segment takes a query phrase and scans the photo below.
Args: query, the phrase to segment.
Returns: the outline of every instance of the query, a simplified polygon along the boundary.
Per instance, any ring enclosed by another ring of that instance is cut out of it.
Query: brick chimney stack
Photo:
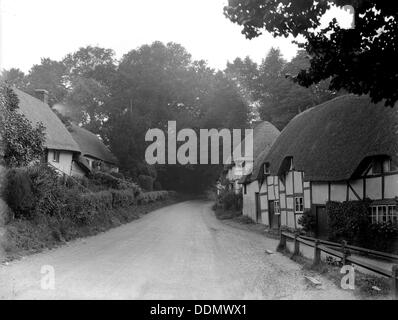
[[[36,89],[35,91],[36,97],[45,103],[48,104],[48,100],[49,92],[47,90],[41,89]]]

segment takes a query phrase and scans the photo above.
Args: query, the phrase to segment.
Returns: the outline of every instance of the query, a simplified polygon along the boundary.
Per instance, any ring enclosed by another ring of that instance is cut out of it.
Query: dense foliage
[[[311,210],[306,210],[303,215],[302,214],[298,220],[299,225],[302,227],[303,231],[310,233],[314,233],[316,230],[316,220],[314,215],[312,213],[311,215]]]
[[[232,190],[223,189],[217,197],[215,205],[215,209],[232,210],[239,211],[243,210],[242,209],[243,202],[242,193],[236,193]]]
[[[9,166],[16,167],[25,166],[33,161],[38,160],[42,157],[44,150],[44,146],[45,136],[44,132],[45,128],[41,123],[34,127],[33,127],[30,121],[23,115],[18,112],[18,98],[8,85],[0,83],[0,137],[2,140],[2,151],[5,163]]]
[[[294,58],[289,62],[284,59],[280,50],[272,48],[263,60],[259,65],[247,57],[243,60],[239,58],[235,59],[232,63],[228,63],[225,72],[230,79],[237,83],[241,93],[251,105],[256,106],[256,110],[261,119],[268,121],[275,125],[278,129],[282,130],[295,115],[309,108],[331,99],[342,92],[337,93],[328,89],[329,81],[323,81],[308,88],[303,87],[292,81],[287,75],[296,75],[303,69],[309,67],[309,60],[305,51],[300,50]]]
[[[37,87],[50,91],[49,102],[57,112],[76,122],[81,123],[88,129],[101,136],[103,140],[117,157],[123,174],[137,181],[139,175],[151,176],[167,189],[177,189],[187,191],[200,191],[214,183],[221,167],[213,166],[194,166],[189,168],[178,165],[152,168],[147,165],[144,158],[146,146],[150,143],[145,143],[145,135],[148,129],[153,128],[165,129],[169,120],[176,120],[178,128],[192,128],[196,130],[200,128],[242,128],[247,126],[249,108],[236,86],[223,72],[217,72],[207,66],[206,62],[192,60],[191,56],[180,44],[155,42],[150,45],[144,45],[125,54],[120,61],[116,61],[112,50],[89,46],[67,55],[61,62],[43,58],[40,64],[34,66],[27,75],[16,69],[3,72],[3,79],[32,94]]]
[[[128,207],[139,204],[145,204],[166,199],[171,196],[175,196],[175,193],[167,191],[156,191],[143,193],[137,185],[129,181],[122,182],[110,175],[99,173],[91,177],[85,187],[77,181],[65,181],[64,177],[59,176],[51,167],[44,164],[22,168],[14,168],[7,171],[6,180],[2,191],[4,198],[17,219],[38,219],[51,216],[60,218],[67,217],[78,223],[89,223],[97,213],[108,210]],[[104,188],[95,188],[101,181]],[[95,193],[89,189],[94,187]]]
[[[332,240],[345,240],[352,244],[355,244],[364,247],[379,250],[385,250],[390,251],[398,249],[394,248],[398,235],[398,230],[397,226],[390,223],[376,223],[372,224],[369,214],[369,201],[348,201],[343,203],[335,202],[328,202],[326,206],[328,217],[329,238]]]
[[[299,45],[306,50],[310,57],[310,67],[302,70],[294,79],[300,84],[306,87],[331,78],[330,89],[335,90],[343,89],[356,94],[369,94],[375,103],[386,98],[386,104],[392,106],[398,99],[398,90],[396,85],[398,78],[398,66],[395,61],[398,54],[398,4],[393,1],[361,0],[336,0],[326,1],[302,0],[298,1],[286,0],[229,0],[229,4],[224,10],[226,16],[233,22],[243,26],[242,33],[249,39],[259,36],[263,28],[274,36],[301,36],[305,41]],[[341,28],[335,18],[325,27],[321,27],[321,19],[325,13],[333,5],[340,7],[350,5],[354,10],[354,26],[350,29]]]
[[[143,175],[139,175],[138,178],[138,183],[140,186],[142,188],[147,191],[153,191],[154,186],[154,182],[152,177],[151,176]]]

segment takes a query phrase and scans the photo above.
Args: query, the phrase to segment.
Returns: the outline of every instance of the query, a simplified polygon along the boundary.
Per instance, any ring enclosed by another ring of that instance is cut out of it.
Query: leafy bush
[[[155,181],[153,187],[155,191],[159,191],[162,190],[162,186],[160,182],[159,181]]]
[[[398,238],[398,227],[390,222],[386,222],[382,223],[378,223],[370,224],[367,235],[362,241],[362,245],[368,248],[381,251],[394,251],[398,248],[394,247],[396,239]]]
[[[329,238],[333,240],[345,240],[352,244],[371,249],[386,251],[392,251],[397,248],[393,247],[398,236],[398,227],[389,222],[385,223],[372,223],[369,214],[369,207],[370,201],[366,200],[367,201],[350,201],[341,203],[335,202],[329,202],[326,207],[329,221]]]
[[[123,174],[119,172],[118,172],[113,171],[109,172],[109,174],[116,178],[124,180],[125,178]]]
[[[171,197],[173,197],[177,194],[173,191],[153,191],[151,192],[147,192],[143,193],[139,196],[137,200],[138,204],[146,204],[158,201],[165,200]]]
[[[130,190],[111,190],[111,193],[113,197],[113,201],[112,202],[113,208],[117,208],[126,207],[136,204],[136,197],[134,193]]]
[[[338,240],[343,239],[355,243],[359,243],[363,241],[366,236],[367,230],[371,223],[369,215],[369,201],[348,201],[343,203],[335,202],[329,202],[326,204],[326,208],[328,216],[329,228],[329,238],[333,240]]]
[[[298,220],[298,222],[302,227],[305,232],[315,232],[316,228],[316,221],[315,216],[310,212],[312,211],[308,210],[304,212],[304,213]]]
[[[17,218],[30,215],[35,206],[35,195],[34,197],[32,182],[30,178],[23,169],[12,169],[7,172],[5,179],[5,184],[2,191],[3,192],[3,196],[8,205],[12,210]]]
[[[109,189],[122,190],[130,189],[134,191],[135,196],[142,192],[141,188],[135,183],[131,181],[125,179],[121,179],[114,176],[110,174],[98,171],[91,174],[89,178],[90,182],[96,185],[102,187],[99,189],[105,189],[105,190]]]
[[[41,122],[37,126],[33,127],[30,121],[23,115],[17,112],[19,100],[12,89],[3,83],[0,83],[0,135],[2,138],[2,142],[4,149],[4,159],[7,165],[11,167],[18,167],[25,166],[32,162],[40,159],[44,151],[45,132],[45,128]]]
[[[242,205],[243,201],[241,193],[237,194],[232,190],[223,190],[218,196],[216,203],[216,208],[220,207],[224,210],[235,210],[239,211],[242,210]]]
[[[139,175],[138,180],[138,184],[139,182],[140,187],[147,191],[153,191],[153,187],[154,181],[152,177],[151,176],[143,175]]]
[[[109,175],[103,174],[96,174],[97,181],[108,181],[108,185],[110,184],[119,188],[117,189],[111,189],[94,192],[89,192],[73,179],[65,179],[61,177],[51,168],[45,164],[21,169],[10,169],[7,174],[5,189],[5,199],[17,218],[23,218],[29,220],[34,220],[40,223],[53,217],[59,220],[68,220],[81,225],[88,225],[103,212],[109,211],[114,209],[127,208],[138,203],[145,204],[163,200],[173,197],[176,193],[169,191],[155,191],[146,193],[142,193],[140,188],[135,184],[129,181],[121,180],[113,177],[108,179]]]

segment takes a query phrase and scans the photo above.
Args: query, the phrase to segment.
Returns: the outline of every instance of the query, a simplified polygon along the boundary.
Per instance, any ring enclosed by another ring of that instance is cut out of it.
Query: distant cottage
[[[244,206],[243,213],[272,228],[287,227],[291,229],[300,228],[298,220],[306,210],[316,216],[318,237],[326,235],[328,225],[325,204],[329,201],[343,201],[368,199],[372,201],[370,214],[373,222],[391,222],[398,223],[398,109],[385,107],[383,103],[373,104],[367,96],[346,95],[331,100],[297,115],[282,132],[264,158],[257,158],[252,178],[241,183],[246,186],[247,192],[244,196],[255,200],[255,210],[248,209],[248,201]],[[258,191],[248,187],[253,179],[258,182]]]
[[[118,171],[117,160],[115,157],[97,136],[89,131],[72,124],[69,130],[51,109],[47,103],[47,92],[40,89],[38,93],[42,95],[42,100],[32,96],[14,87],[13,90],[19,99],[19,107],[18,112],[24,115],[34,125],[40,122],[45,126],[45,146],[46,150],[43,159],[60,173],[72,176],[82,176],[94,169],[109,171]]]
[[[250,139],[246,142],[253,143],[253,158],[248,157],[244,154],[245,150],[245,139],[235,148],[241,148],[243,155],[242,157],[237,159],[233,159],[232,164],[225,167],[226,178],[229,184],[228,188],[238,193],[241,189],[241,185],[242,173],[251,172],[253,168],[255,160],[260,154],[264,155],[265,150],[269,150],[271,146],[274,142],[280,133],[278,129],[273,125],[266,121],[261,121],[254,124],[253,133],[252,139]]]
[[[116,158],[104,144],[97,135],[85,129],[74,124],[71,124],[68,128],[73,138],[77,143],[81,151],[81,155],[76,160],[76,165],[74,168],[75,175],[83,175],[89,171],[96,170],[94,169],[105,171],[118,172],[118,161]]]

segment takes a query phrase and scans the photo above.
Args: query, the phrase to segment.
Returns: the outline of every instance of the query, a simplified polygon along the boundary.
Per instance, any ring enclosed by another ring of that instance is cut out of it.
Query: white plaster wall
[[[72,165],[72,158],[73,154],[72,152],[62,151],[60,153],[59,162],[54,162],[53,159],[54,150],[48,150],[48,163],[50,164],[62,172],[68,175],[72,174],[71,173]]]
[[[377,177],[373,178],[367,178],[366,181],[366,196],[371,199],[380,199],[382,198],[381,185],[382,181],[381,177]]]
[[[385,198],[393,198],[398,197],[398,174],[394,174],[396,175],[385,176]]]
[[[286,175],[286,193],[288,195],[293,195],[293,176],[292,172],[288,172]]]
[[[357,194],[360,198],[361,200],[363,197],[363,180],[361,179],[356,180],[350,181],[350,185],[351,187],[349,190],[349,200],[353,200],[354,201],[359,200],[357,196],[355,194],[351,189],[351,188],[354,189]]]
[[[311,197],[310,191],[311,190],[307,189],[305,190],[304,191],[304,208],[306,209],[310,209],[311,207],[311,201],[310,197]]]
[[[346,183],[331,183],[330,195],[331,199],[329,200],[333,201],[342,202],[346,201],[347,197],[347,187]]]
[[[247,193],[243,195],[243,209],[242,211],[243,215],[247,216],[254,220],[255,222],[256,216],[256,206],[255,193],[258,192],[258,187],[259,189],[258,182],[254,181],[247,185]]]
[[[294,212],[290,211],[288,212],[287,213],[287,226],[290,228],[295,228],[295,216]]]
[[[302,179],[301,174],[300,172],[295,171],[293,172],[294,176],[294,193],[302,193],[303,191]]]
[[[319,183],[313,182],[312,185],[312,204],[325,204],[328,200],[328,183]]]

